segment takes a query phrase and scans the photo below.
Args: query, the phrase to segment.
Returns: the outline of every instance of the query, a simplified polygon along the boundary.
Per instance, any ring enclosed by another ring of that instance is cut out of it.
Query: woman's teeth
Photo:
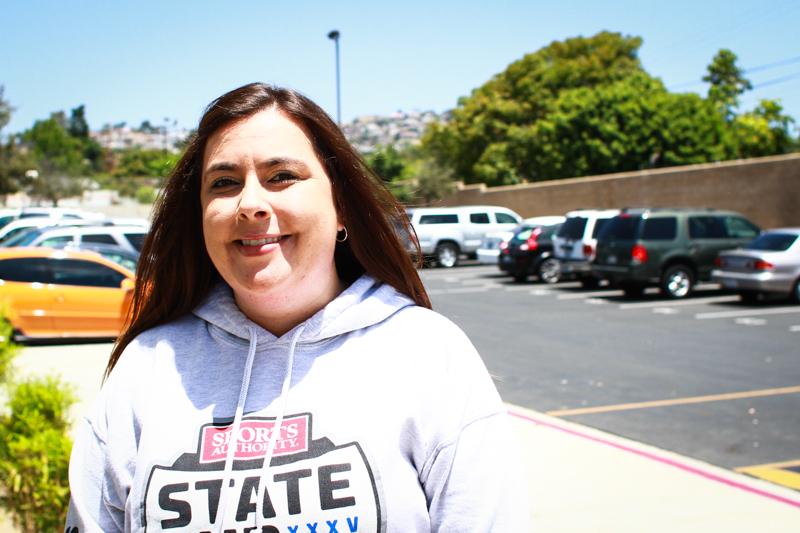
[[[261,246],[267,244],[277,243],[280,239],[280,237],[270,237],[272,238],[256,239],[258,240],[242,239],[241,243],[245,246]]]

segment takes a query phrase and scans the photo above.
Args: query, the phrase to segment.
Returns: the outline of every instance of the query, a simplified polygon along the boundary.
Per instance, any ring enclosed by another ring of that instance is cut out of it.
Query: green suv
[[[639,297],[647,286],[659,286],[664,295],[671,298],[682,298],[689,295],[697,281],[709,281],[714,261],[720,251],[736,248],[747,243],[759,235],[761,229],[738,213],[711,209],[693,209],[640,208],[626,209],[610,220],[598,237],[596,257],[591,267],[593,274],[622,288],[627,297]]]

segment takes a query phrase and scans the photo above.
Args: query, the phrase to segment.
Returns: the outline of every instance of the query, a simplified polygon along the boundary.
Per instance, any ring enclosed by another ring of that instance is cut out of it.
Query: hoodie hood
[[[380,323],[403,308],[416,305],[413,301],[389,285],[378,281],[367,275],[363,275],[314,315],[282,336],[278,337],[260,327],[245,316],[236,304],[232,290],[226,283],[220,282],[214,286],[205,299],[193,312],[199,318],[235,337],[248,341],[254,333],[258,344],[277,342],[290,342],[298,328],[304,328],[298,340],[302,343],[319,341],[361,329]]]

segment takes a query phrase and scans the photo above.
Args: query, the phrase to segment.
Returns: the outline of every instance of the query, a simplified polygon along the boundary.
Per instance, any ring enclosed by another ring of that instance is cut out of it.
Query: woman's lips
[[[269,253],[279,248],[282,242],[289,238],[289,235],[280,235],[282,236],[277,236],[254,239],[239,239],[235,241],[235,243],[243,254],[249,256],[255,256]]]

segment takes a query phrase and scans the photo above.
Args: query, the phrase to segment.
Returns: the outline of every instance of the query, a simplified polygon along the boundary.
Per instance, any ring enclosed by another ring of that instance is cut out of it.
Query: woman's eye
[[[213,180],[211,187],[214,189],[221,188],[233,185],[237,183],[233,178],[227,177],[223,177]]]
[[[289,172],[280,172],[271,177],[269,181],[271,183],[276,183],[280,184],[285,183],[289,183],[300,179],[295,175]]]

